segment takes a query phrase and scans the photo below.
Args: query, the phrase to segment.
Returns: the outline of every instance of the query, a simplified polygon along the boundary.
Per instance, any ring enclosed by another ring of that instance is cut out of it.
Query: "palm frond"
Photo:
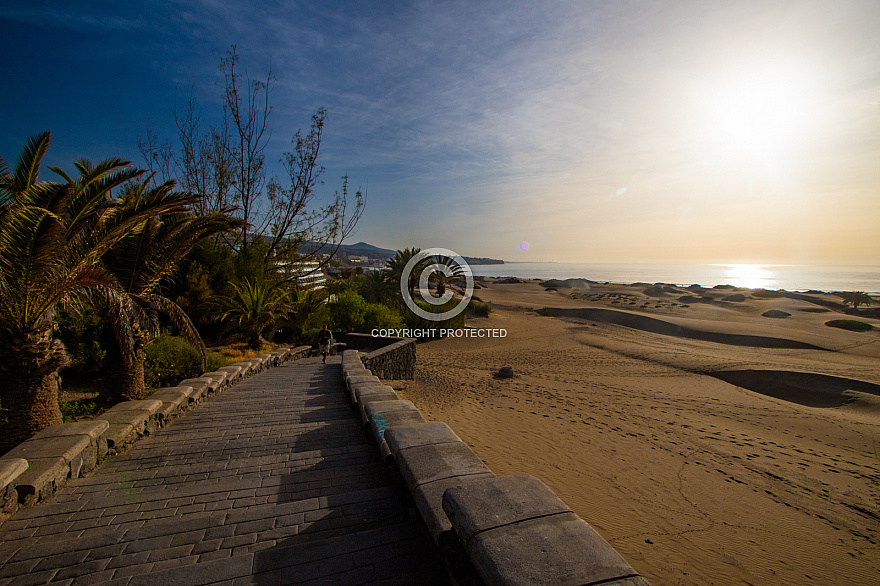
[[[207,369],[207,354],[206,347],[195,326],[187,314],[174,302],[160,295],[150,294],[147,297],[151,303],[170,319],[181,335],[192,345],[198,349],[202,356],[202,368]]]
[[[44,157],[51,143],[51,133],[47,131],[41,134],[37,135],[30,138],[21,153],[12,177],[13,189],[18,192],[23,192],[30,186],[37,182],[40,168]]]

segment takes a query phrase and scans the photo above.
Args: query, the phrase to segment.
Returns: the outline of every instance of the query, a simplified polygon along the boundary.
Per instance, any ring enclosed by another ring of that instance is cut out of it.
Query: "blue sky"
[[[354,186],[369,187],[368,207],[355,238],[389,248],[440,246],[465,254],[517,260],[620,261],[684,260],[714,262],[874,262],[880,239],[880,3],[871,1],[615,2],[172,2],[7,2],[0,6],[0,38],[5,84],[0,96],[0,154],[11,164],[29,136],[47,129],[54,133],[49,162],[66,167],[76,157],[122,156],[140,164],[136,141],[148,122],[163,138],[174,138],[173,100],[192,91],[208,122],[220,108],[219,61],[234,42],[250,76],[265,76],[270,64],[277,80],[272,98],[272,137],[267,153],[271,172],[284,173],[275,162],[288,147],[290,138],[321,105],[330,111],[324,141],[325,193],[331,195],[347,172]]]

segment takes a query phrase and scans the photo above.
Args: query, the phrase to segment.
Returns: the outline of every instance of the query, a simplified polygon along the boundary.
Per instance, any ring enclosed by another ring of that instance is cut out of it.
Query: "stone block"
[[[387,414],[392,412],[413,411],[419,411],[411,401],[396,398],[394,399],[365,401],[360,407],[363,419],[365,423],[370,422],[374,415]],[[384,430],[379,440],[384,441]]]
[[[397,426],[386,431],[384,437],[392,455],[404,449],[425,445],[460,442],[461,440],[447,424],[435,421],[409,426]]]
[[[424,418],[418,410],[406,410],[383,413],[376,413],[368,424],[373,438],[379,448],[382,458],[385,459],[390,455],[390,451],[385,440],[385,433],[389,430],[393,429],[398,426],[408,426],[425,422]]]
[[[291,360],[296,360],[302,358],[307,357],[312,348],[309,346],[300,346],[291,350],[288,359]]]
[[[542,584],[586,584],[605,583],[638,577],[636,571],[597,533],[574,513],[563,513],[528,520],[484,531],[473,536],[466,550],[476,570],[487,586],[498,585],[528,586]]]
[[[180,415],[189,406],[189,397],[187,393],[178,388],[163,388],[150,395],[151,399],[162,401],[162,405],[157,412],[159,419],[159,424],[163,426],[167,425],[170,420]]]
[[[136,411],[147,411],[151,413],[156,413],[161,406],[161,401],[152,399],[145,399],[143,400],[137,400],[125,401],[117,404],[105,413],[115,412]]]
[[[256,357],[243,361],[243,362],[250,365],[250,373],[255,374],[263,371],[264,369],[263,360],[257,357]]]
[[[356,382],[352,384],[352,388],[350,392],[350,398],[353,404],[358,405],[358,394],[365,392],[369,392],[383,390],[390,388],[375,381],[362,381],[360,382]]]
[[[167,388],[176,390],[181,392],[185,394],[189,403],[191,404],[195,402],[194,393],[195,395],[195,389],[189,385],[179,384],[174,387],[168,387],[158,390],[163,390]]]
[[[249,361],[242,361],[237,363],[232,366],[237,366],[241,368],[241,374],[242,378],[249,376],[254,374],[254,364]]]
[[[445,533],[452,530],[452,525],[443,508],[443,496],[447,489],[462,487],[492,479],[494,475],[490,472],[461,476],[457,476],[423,484],[416,487],[412,493],[413,499],[418,510],[435,543],[439,543],[441,536]]]
[[[16,478],[16,488],[19,502],[30,505],[44,499],[53,493],[61,485],[65,482],[70,473],[70,464],[61,457],[34,458],[28,460],[28,468]]]
[[[227,375],[227,379],[229,382],[229,384],[233,384],[241,379],[243,375],[242,372],[243,368],[239,365],[232,365],[223,367],[217,369],[218,372],[225,372]]]
[[[87,435],[72,435],[67,436],[32,438],[15,447],[4,455],[4,459],[21,458],[30,462],[34,460],[60,457],[68,464],[74,463],[75,470],[81,464],[80,458],[83,453],[89,451],[90,446],[94,450],[93,439]],[[96,460],[97,454],[90,458]],[[91,466],[94,467],[94,461]]]
[[[23,459],[0,460],[0,524],[18,510],[19,498],[16,488],[20,475],[26,471],[28,467],[28,462]]]
[[[126,446],[137,440],[140,436],[137,430],[132,424],[120,423],[111,423],[108,430],[105,435],[108,443],[108,448],[118,453],[124,450]]]
[[[178,387],[188,386],[192,388],[192,393],[189,395],[193,402],[198,403],[210,392],[210,387],[208,381],[197,379],[186,379],[178,383]]]
[[[466,444],[460,442],[454,443],[423,445],[405,449],[397,453],[395,458],[404,479],[411,492],[420,485],[452,477],[487,473],[491,472]]]
[[[346,389],[351,392],[353,384],[357,382],[372,382],[381,383],[380,379],[366,372],[362,373],[346,374],[344,378]]]
[[[6,487],[15,485],[17,479],[22,473],[28,469],[28,463],[26,459],[18,458],[0,459],[0,495]]]
[[[159,420],[157,413],[162,406],[162,401],[153,399],[148,399],[140,401],[129,401],[118,404],[97,418],[105,420],[111,425],[106,434],[109,447],[119,451],[124,445],[133,441],[138,437],[148,435],[157,427]]]
[[[104,435],[110,425],[104,420],[94,420],[92,421],[75,422],[51,426],[42,430],[33,436],[30,440],[54,437],[65,437],[85,435],[90,438],[90,443],[94,445],[95,449],[95,464],[99,463],[104,459],[107,454],[108,448],[106,439]]]
[[[360,414],[362,422],[366,424],[368,421],[365,414],[364,409],[365,404],[374,401],[393,401],[399,399],[396,393],[390,387],[384,386],[379,386],[374,388],[360,389],[356,392],[358,410]]]
[[[212,394],[218,391],[222,384],[220,377],[206,376],[202,376],[194,378],[182,380],[179,384],[183,384],[195,387],[199,383],[204,383],[207,387],[202,390],[202,396]]]
[[[443,498],[443,506],[461,541],[466,547],[473,535],[495,528],[530,519],[571,512],[570,508],[548,487],[540,480],[531,476],[521,475],[494,478],[488,481],[449,490]]]
[[[207,372],[202,374],[200,378],[204,378],[219,379],[219,388],[223,388],[228,386],[228,373],[223,371],[217,371]]]

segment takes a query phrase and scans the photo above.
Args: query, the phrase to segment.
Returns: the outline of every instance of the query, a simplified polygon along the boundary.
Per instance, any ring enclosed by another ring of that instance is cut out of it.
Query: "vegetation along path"
[[[268,584],[291,583],[354,584],[366,583],[429,584],[438,572],[428,545],[391,477],[380,462],[344,392],[338,358],[323,366],[318,358],[292,362],[243,381],[137,444],[127,454],[106,460],[90,477],[73,480],[45,503],[21,510],[0,527],[0,585],[53,583],[170,584]]]

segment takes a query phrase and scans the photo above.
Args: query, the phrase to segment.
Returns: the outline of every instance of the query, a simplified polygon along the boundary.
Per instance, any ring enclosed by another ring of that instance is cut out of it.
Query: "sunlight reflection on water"
[[[725,265],[725,273],[724,277],[729,284],[736,287],[753,288],[766,288],[771,289],[777,286],[772,270],[769,266],[748,264],[733,264],[731,265]]]

